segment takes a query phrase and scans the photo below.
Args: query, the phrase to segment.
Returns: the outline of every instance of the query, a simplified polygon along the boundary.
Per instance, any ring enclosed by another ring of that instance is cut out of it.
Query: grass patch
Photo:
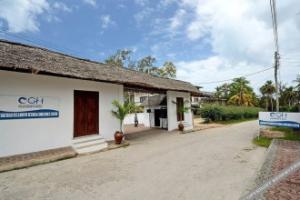
[[[295,131],[291,128],[285,127],[274,127],[269,130],[274,131],[280,131],[285,133],[285,136],[277,139],[289,140],[296,141],[300,141],[300,131]],[[262,137],[257,137],[253,139],[253,143],[259,146],[265,147],[269,147],[273,138],[268,138],[264,137],[260,136]]]
[[[293,129],[286,127],[274,127],[269,130],[274,131],[280,131],[286,133],[284,134],[289,134],[293,133]]]
[[[272,139],[271,138],[261,137],[257,137],[253,139],[253,143],[259,146],[265,147],[268,148],[271,143]]]

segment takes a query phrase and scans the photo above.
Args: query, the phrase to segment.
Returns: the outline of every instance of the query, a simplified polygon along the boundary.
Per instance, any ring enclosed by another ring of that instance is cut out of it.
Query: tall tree
[[[297,99],[298,102],[297,102],[299,105],[299,109],[300,107],[300,74],[298,74],[296,80],[292,81],[296,83],[295,89],[296,93]]]
[[[216,92],[215,94],[216,98],[220,99],[224,99],[228,100],[229,96],[230,86],[228,83],[225,83],[220,86],[216,87]]]
[[[249,106],[253,106],[255,103],[255,96],[253,92],[253,89],[249,86],[250,82],[244,77],[239,77],[241,78],[235,78],[231,84],[230,85],[230,92],[229,96],[230,96],[228,103],[235,104],[242,106],[242,105]]]
[[[273,96],[275,92],[276,91],[275,86],[271,80],[268,80],[260,89],[260,91],[263,95],[267,97],[266,100],[266,109],[268,109],[268,104],[269,100],[271,104],[271,110],[273,111],[274,106],[273,105]]]
[[[137,62],[137,71],[139,71],[150,74],[154,74],[158,73],[157,71],[157,67],[154,66],[154,64],[156,61],[157,60],[153,57],[151,56],[147,56],[143,58]]]
[[[297,93],[298,92],[294,91],[294,87],[290,86],[291,87],[287,87],[283,92],[282,95],[285,100],[287,103],[289,107],[290,108],[294,103],[297,97]]]
[[[120,67],[130,67],[132,62],[131,61],[131,55],[132,51],[127,49],[122,49],[124,50],[117,50],[117,52],[105,60],[105,63],[113,66]]]
[[[176,78],[176,66],[170,61],[166,61],[162,67],[158,67],[154,65],[157,59],[151,56],[147,56],[137,61],[135,61],[131,60],[131,56],[132,52],[133,51],[125,49],[123,50],[119,50],[114,54],[107,58],[104,62],[109,65],[119,67],[123,67],[150,74],[155,76],[169,78]]]
[[[160,77],[171,78],[176,78],[176,66],[170,61],[166,61],[163,65],[159,70],[159,75]]]

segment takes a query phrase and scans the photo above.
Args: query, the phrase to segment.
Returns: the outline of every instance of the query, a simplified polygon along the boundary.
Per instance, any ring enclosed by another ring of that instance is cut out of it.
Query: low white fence
[[[138,123],[140,124],[144,124],[145,127],[149,127],[150,122],[149,119],[149,113],[137,113]],[[124,121],[124,125],[127,125],[134,124],[135,114],[129,114],[125,117]]]

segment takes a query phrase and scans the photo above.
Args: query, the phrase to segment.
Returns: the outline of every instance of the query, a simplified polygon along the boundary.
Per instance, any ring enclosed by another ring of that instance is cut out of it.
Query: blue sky
[[[273,52],[274,48],[268,1],[256,0],[163,0],[159,1],[151,0],[36,0],[0,0],[0,29],[5,31],[0,33],[1,38],[18,41],[24,43],[31,43],[72,55],[98,61],[102,61],[117,50],[126,48],[134,51],[134,60],[149,55],[156,57],[158,67],[165,61],[173,61],[178,69],[177,79],[188,81],[198,85],[207,82],[227,79],[261,70],[272,65]],[[299,72],[300,54],[300,3],[296,0],[287,0],[278,3],[280,44],[282,55],[282,62],[281,81],[290,84]],[[268,71],[249,78],[256,90],[266,79],[272,79],[272,71]],[[202,84],[206,90],[212,90],[219,84]]]

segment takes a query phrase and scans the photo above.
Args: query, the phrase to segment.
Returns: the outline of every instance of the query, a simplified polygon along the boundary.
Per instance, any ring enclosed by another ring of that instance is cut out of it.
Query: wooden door
[[[74,91],[74,137],[87,136],[85,135],[98,134],[99,132],[99,93],[97,92],[83,91]]]
[[[176,103],[177,107],[176,105],[177,115],[177,121],[181,121],[180,120],[184,121],[184,113],[180,113],[179,110],[180,107],[181,109],[184,105],[184,99],[181,97],[177,97],[176,99]]]

